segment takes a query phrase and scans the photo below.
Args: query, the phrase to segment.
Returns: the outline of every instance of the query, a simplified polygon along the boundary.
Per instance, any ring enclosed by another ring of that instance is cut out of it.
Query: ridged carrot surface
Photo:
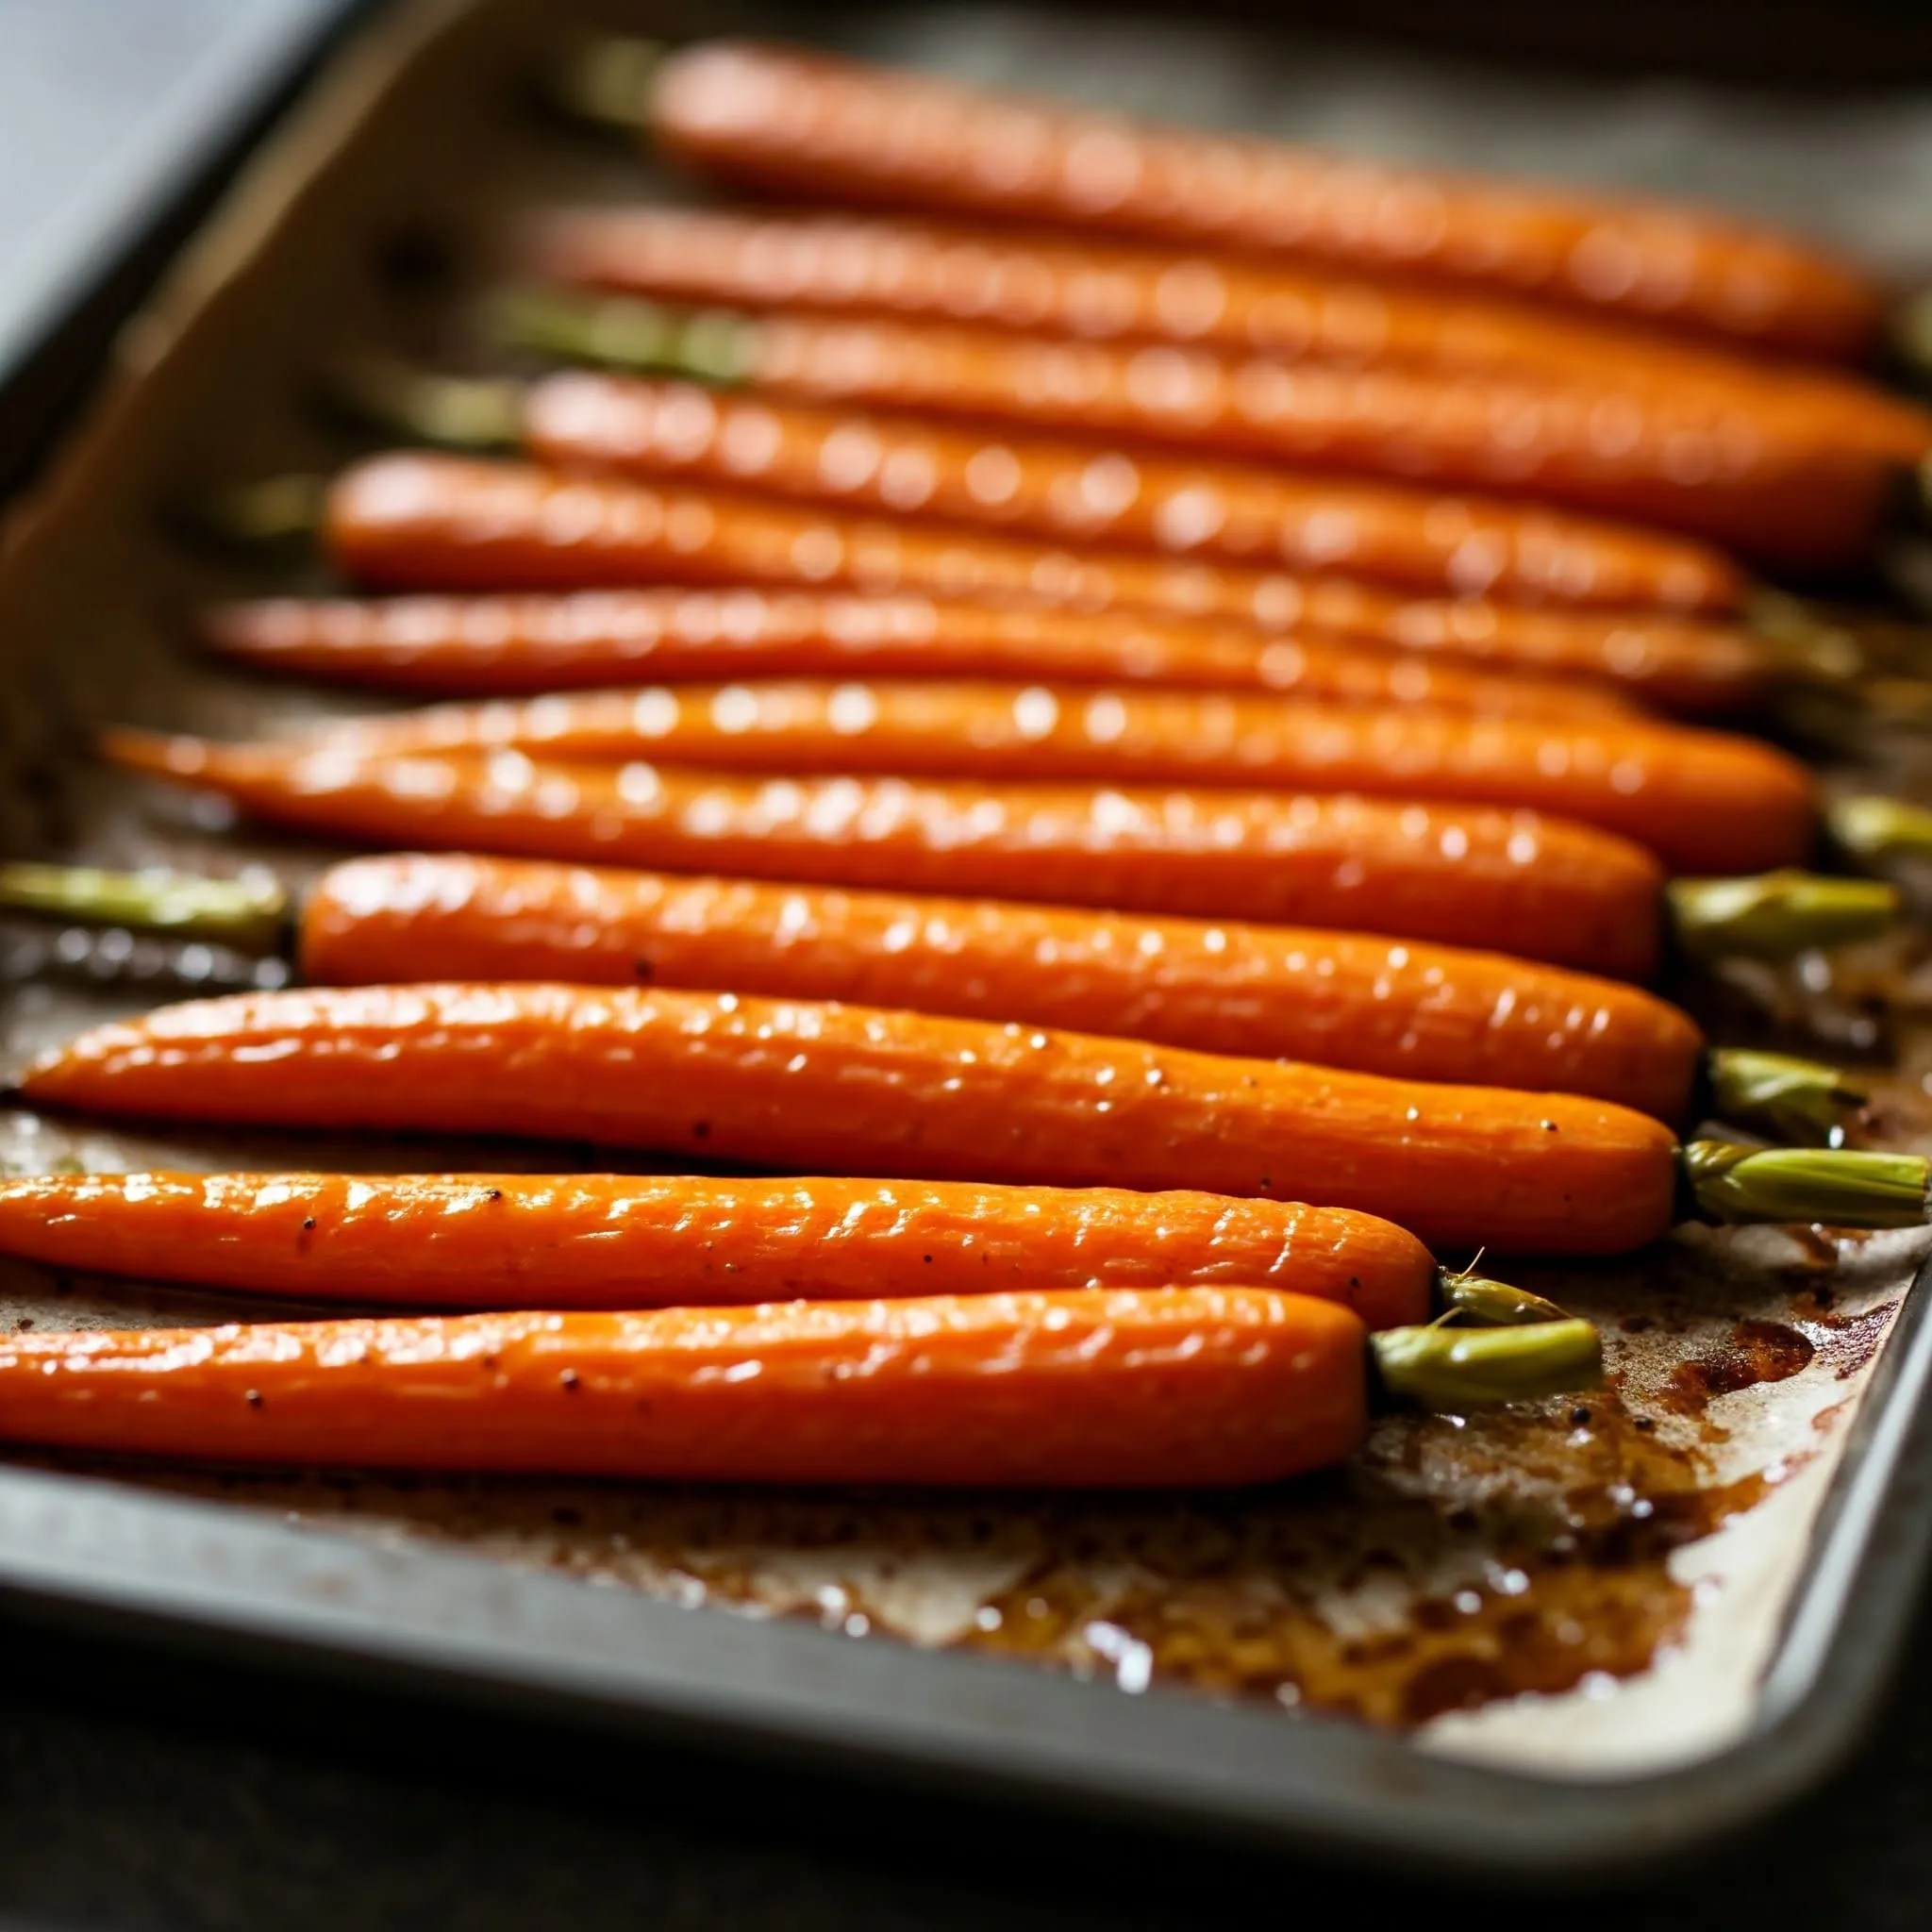
[[[1799,762],[1750,738],[1641,724],[1484,719],[1414,708],[1321,706],[1233,694],[977,683],[873,680],[654,687],[441,708],[325,727],[316,741],[379,756],[514,749],[572,763],[650,758],[707,769],[808,774],[925,774],[997,781],[1078,781],[1307,791],[1480,804],[1554,814],[1619,833],[1651,848],[1674,872],[1735,874],[1802,863],[1815,841],[1816,801],[1809,773]]]
[[[573,371],[535,382],[522,399],[524,435],[531,455],[565,466],[589,463],[638,475],[694,476],[843,507],[985,525],[1053,541],[1250,562],[1395,586],[1430,596],[1488,596],[1499,602],[1719,612],[1739,609],[1749,592],[1741,572],[1720,553],[1690,540],[1561,514],[1547,508],[1205,459],[1096,447],[1090,442],[952,427],[923,417],[851,412],[694,387]]]
[[[1689,1108],[1704,1040],[1681,1010],[1634,987],[1494,954],[1314,929],[1140,917],[1025,905],[691,878],[455,855],[404,854],[349,860],[322,874],[304,899],[297,964],[312,983],[360,984],[426,980],[541,980],[736,991],[1039,1024],[1153,1041],[1208,1052],[1300,1059],[1394,1076],[1588,1094],[1682,1123]],[[1167,1280],[1189,1279],[1169,1255]],[[8,1197],[0,1187],[0,1240]]]
[[[1875,341],[1883,299],[1874,281],[1824,252],[1777,232],[1681,206],[1393,166],[1271,142],[1135,123],[1094,110],[749,42],[723,42],[684,48],[665,60],[649,93],[652,135],[660,147],[728,178],[776,188],[793,199],[879,202],[1131,235],[1262,257],[1305,258],[1457,283],[1818,357],[1853,359]]]
[[[630,1308],[1034,1290],[1247,1286],[1311,1295],[1349,1307],[1372,1329],[1429,1320],[1435,1262],[1414,1236],[1374,1217],[1296,1204],[1191,1193],[1008,1188],[966,1183],[570,1174],[154,1174],[24,1177],[0,1182],[0,1251],[58,1267],[314,1299],[458,1308]]]
[[[10,1441],[225,1461],[762,1483],[1160,1488],[1267,1482],[1345,1458],[1360,1442],[1367,1412],[1363,1327],[1334,1303],[1257,1288],[1174,1288],[611,1313],[517,1313],[8,1336],[0,1340],[0,1435]]]
[[[1296,924],[1472,945],[1638,979],[1656,970],[1661,946],[1661,868],[1641,846],[1589,827],[1494,810],[1344,798],[850,779],[758,781],[637,764],[618,770],[538,763],[525,757],[386,758],[114,733],[105,748],[125,768],[215,788],[260,821],[384,846],[411,845],[820,883],[990,896],[1189,916]]]
[[[175,1005],[93,1030],[33,1063],[19,1084],[27,1104],[165,1120],[325,1128],[508,1134],[749,1161],[803,1172],[1198,1191],[1311,1202],[1391,1218],[1433,1247],[1583,1255],[1637,1248],[1669,1227],[1676,1186],[1674,1140],[1657,1120],[1591,1099],[1407,1081],[1084,1035],[830,1004],[663,991],[462,983],[255,993]]]
[[[532,226],[524,257],[533,274],[567,285],[688,301],[985,324],[1084,340],[1166,342],[1299,362],[1408,367],[1452,375],[1531,376],[1611,391],[1683,388],[1727,392],[1795,428],[1907,453],[1924,442],[1925,413],[1909,401],[1839,373],[1737,356],[1711,344],[1532,305],[1319,270],[1041,235],[832,214],[659,206],[555,211]]]
[[[1174,689],[1241,689],[1368,704],[1395,703],[1500,716],[1629,717],[1633,705],[1607,684],[1585,678],[1504,675],[1350,644],[1265,639],[1213,624],[1109,612],[1028,609],[939,602],[916,596],[879,597],[736,590],[593,591],[544,595],[305,600],[279,598],[221,606],[204,615],[201,634],[211,648],[256,667],[334,680],[468,694],[541,692],[638,676],[710,680],[735,676],[868,675],[1043,676],[1071,683],[1121,681]]]
[[[1164,345],[1137,348],[934,324],[843,320],[791,313],[740,318],[722,354],[708,348],[706,369],[780,395],[1070,431],[1097,439],[1130,436],[1200,454],[1248,456],[1284,464],[1525,496],[1688,532],[1779,567],[1839,568],[1866,558],[1900,479],[1925,445],[1903,452],[1800,434],[1720,392],[1602,393],[1534,379],[1441,375],[1396,368],[1297,367]]]
[[[1768,661],[1755,640],[1723,625],[1611,613],[1535,610],[1472,600],[1410,600],[1366,586],[1229,565],[1065,550],[991,535],[861,519],[724,492],[656,489],[638,483],[424,453],[392,453],[352,466],[338,481],[327,501],[325,542],[342,571],[375,587],[448,591],[524,591],[695,581],[806,590],[839,588],[1040,607],[1180,615],[1269,635],[1333,636],[1506,669],[1592,675],[1625,684],[1660,708],[1736,708],[1762,689]]]

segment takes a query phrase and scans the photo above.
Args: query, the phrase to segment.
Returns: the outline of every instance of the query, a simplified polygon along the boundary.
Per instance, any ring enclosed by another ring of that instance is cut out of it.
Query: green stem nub
[[[486,333],[502,347],[631,373],[677,375],[713,386],[731,386],[750,380],[757,368],[760,331],[756,320],[729,310],[682,310],[640,298],[625,296],[581,296],[549,291],[523,289],[500,292],[488,306],[482,318]]]
[[[1828,1141],[1868,1102],[1869,1094],[1849,1082],[1841,1071],[1830,1065],[1792,1056],[1750,1050],[1719,1048],[1707,1053],[1705,1067],[1709,1113],[1715,1118],[1734,1125],[1754,1127],[1802,1143]]]
[[[1901,858],[1932,858],[1932,808],[1887,797],[1864,795],[1839,799],[1826,805],[1824,818],[1830,837],[1842,852],[1859,860],[1875,861]]]
[[[183,506],[182,515],[196,533],[229,546],[252,550],[293,548],[312,542],[325,520],[328,479],[311,475],[287,475],[210,493]]]
[[[1842,685],[1860,677],[1869,669],[1868,655],[1857,635],[1844,625],[1835,622],[1804,601],[1776,591],[1761,590],[1754,595],[1746,614],[1751,629],[1772,648],[1778,668],[1788,674],[1831,685]]]
[[[522,444],[522,393],[516,385],[499,380],[446,376],[386,358],[362,358],[337,365],[326,378],[325,391],[330,404],[361,424],[384,433],[458,450],[486,452],[516,449]]]
[[[1700,1140],[1680,1150],[1682,1170],[1697,1207],[1722,1223],[1765,1222],[1875,1229],[1917,1226],[1926,1221],[1932,1163],[1925,1156],[1847,1149],[1763,1148]]]
[[[1437,1299],[1444,1313],[1482,1326],[1507,1326],[1569,1320],[1567,1312],[1552,1301],[1509,1284],[1468,1273],[1439,1269],[1436,1276]]]
[[[23,862],[0,865],[0,908],[216,943],[242,952],[275,954],[283,946],[291,914],[287,893],[274,883],[207,879],[163,872],[120,873]]]
[[[1370,1335],[1370,1347],[1383,1391],[1391,1396],[1422,1408],[1460,1414],[1475,1408],[1594,1389],[1603,1378],[1601,1341],[1595,1327],[1581,1320],[1566,1319],[1511,1326],[1466,1328],[1437,1324],[1395,1328]]]
[[[1884,881],[1827,876],[1791,869],[1733,878],[1671,880],[1665,888],[1679,947],[1692,958],[1708,960],[1727,957],[1784,961],[1813,950],[1857,942],[1882,935],[1897,922],[1901,905],[1898,890]]]
[[[651,89],[666,50],[661,42],[641,38],[591,34],[580,36],[567,45],[550,75],[549,94],[557,106],[575,119],[636,133],[647,132],[651,124]]]

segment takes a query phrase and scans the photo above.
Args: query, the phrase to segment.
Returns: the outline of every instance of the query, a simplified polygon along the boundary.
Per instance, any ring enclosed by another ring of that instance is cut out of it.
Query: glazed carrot
[[[1177,445],[1196,455],[1245,455],[1292,466],[1519,495],[1687,532],[1780,567],[1840,568],[1867,558],[1901,481],[1929,444],[1922,431],[1911,447],[1874,449],[1830,432],[1830,412],[1799,425],[1724,391],[1606,391],[1518,376],[1449,376],[1396,367],[1359,369],[1237,359],[1204,349],[1108,344],[925,323],[708,311],[695,318],[634,298],[549,298],[508,311],[511,339],[558,353],[805,398]]]
[[[1074,684],[1121,681],[1161,688],[1249,690],[1366,704],[1395,703],[1496,716],[1629,717],[1634,707],[1607,685],[1585,678],[1507,675],[1348,644],[1263,639],[1213,624],[1119,613],[988,607],[926,599],[738,591],[643,591],[374,600],[278,598],[221,606],[204,615],[201,635],[211,649],[256,668],[333,680],[465,694],[542,692],[645,675],[661,679],[858,675],[1045,676]]]
[[[1198,1191],[1311,1202],[1394,1219],[1429,1244],[1578,1255],[1634,1249],[1670,1226],[1681,1177],[1699,1202],[1724,1201],[1746,1216],[1765,1210],[1756,1174],[1780,1176],[1774,1212],[1873,1225],[1915,1225],[1924,1218],[1926,1158],[1695,1146],[1680,1153],[1664,1125],[1634,1111],[1574,1096],[1421,1083],[1108,1039],[849,1006],[664,991],[461,983],[246,994],[164,1007],[137,1020],[102,1025],[34,1062],[19,1084],[26,1104],[173,1121],[558,1138],[822,1172]]]
[[[649,757],[697,768],[805,774],[916,774],[1007,781],[1065,781],[1301,790],[1481,804],[1556,814],[1636,840],[1677,872],[1740,873],[1802,862],[1815,842],[1817,804],[1809,773],[1795,760],[1752,739],[1632,722],[1475,719],[1441,711],[1290,703],[1244,695],[1008,684],[874,680],[641,688],[452,706],[326,726],[311,741],[368,755],[486,752],[507,747],[572,763]]]
[[[106,754],[125,769],[210,787],[262,822],[357,841],[908,891],[974,894],[1184,916],[1305,924],[1473,945],[1629,977],[1648,976],[1660,958],[1662,872],[1648,852],[1613,835],[1525,814],[1346,798],[878,780],[754,780],[638,764],[618,770],[538,763],[516,752],[479,758],[360,757],[346,750],[237,746],[118,731],[105,740]]]
[[[1874,282],[1816,247],[1717,214],[1609,195],[1381,165],[1279,143],[1133,123],[1089,109],[743,42],[718,42],[669,55],[621,109],[668,152],[728,178],[827,202],[873,201],[1132,235],[1266,258],[1308,258],[1459,284],[1820,358],[1854,359],[1874,342],[1882,310]]]
[[[1690,539],[1556,511],[1545,506],[1196,458],[1187,459],[1031,434],[995,435],[919,416],[852,412],[679,383],[570,370],[527,384],[446,377],[404,365],[367,360],[343,366],[335,378],[337,399],[393,435],[458,449],[525,448],[539,459],[640,475],[693,476],[842,507],[958,522],[1126,550],[1268,564],[1438,595],[1491,597],[1499,603],[1724,613],[1743,608],[1754,593],[1742,572],[1720,552]]]
[[[1507,669],[1606,676],[1662,708],[1708,710],[1746,706],[1763,686],[1770,661],[1757,641],[1721,625],[1604,613],[1537,611],[1468,600],[1410,601],[1367,587],[1231,566],[1067,551],[1004,538],[851,518],[721,492],[674,490],[431,454],[393,453],[352,466],[328,490],[323,514],[328,554],[347,575],[379,587],[447,591],[517,591],[701,581],[808,590],[846,587],[868,592],[914,591],[1002,604],[1175,614],[1268,635],[1331,636]]]
[[[1866,1097],[1834,1067],[1740,1048],[1710,1050],[1682,1010],[1626,985],[1491,953],[1313,929],[1106,914],[1018,903],[766,885],[454,855],[401,854],[350,860],[327,869],[295,899],[262,882],[14,864],[0,866],[0,908],[272,954],[284,952],[310,984],[377,984],[413,979],[541,980],[720,990],[1065,1027],[1220,1053],[1298,1059],[1401,1077],[1589,1094],[1677,1122],[1707,1117],[1804,1141],[1829,1139]]]
[[[1274,1481],[1351,1455],[1367,1428],[1372,1355],[1379,1390],[1459,1408],[1596,1386],[1601,1345],[1588,1324],[1565,1321],[1505,1329],[1404,1328],[1373,1339],[1336,1303],[1257,1287],[1074,1291],[615,1313],[508,1313],[6,1337],[0,1343],[0,1434],[12,1441],[220,1460],[735,1482],[1058,1488],[1162,1488]]]
[[[158,1173],[0,1180],[0,1251],[57,1267],[315,1299],[454,1308],[603,1308],[856,1300],[878,1293],[962,1296],[1012,1290],[1249,1286],[1314,1296],[1350,1307],[1372,1330],[1425,1321],[1435,1312],[1438,1269],[1415,1237],[1370,1216],[1296,1204],[1190,1193],[1009,1188],[961,1183],[574,1174],[363,1175]]]
[[[553,211],[531,225],[521,259],[537,277],[569,286],[756,308],[779,308],[983,324],[1088,340],[1164,342],[1301,361],[1545,378],[1607,391],[1690,388],[1727,391],[1818,433],[1907,453],[1924,441],[1924,411],[1906,399],[1838,372],[1742,358],[1712,344],[1531,305],[1321,270],[1048,236],[825,213],[658,206]]]

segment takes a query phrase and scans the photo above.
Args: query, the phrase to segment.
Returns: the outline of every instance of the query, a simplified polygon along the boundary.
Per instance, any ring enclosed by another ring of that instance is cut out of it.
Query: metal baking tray
[[[1932,1523],[1932,1331],[1916,1236],[1824,1251],[1775,1233],[1683,1240],[1626,1265],[1563,1276],[1564,1294],[1611,1325],[1621,1383],[1583,1424],[1563,1407],[1491,1424],[1391,1424],[1342,1477],[1260,1496],[1198,1500],[691,1496],[615,1486],[424,1483],[0,1461],[0,1609],[352,1674],[470,1704],[969,1790],[1099,1816],[1453,1874],[1572,1885],[1687,1853],[1764,1818],[1840,1759],[1875,1707],[1913,1611]],[[160,508],[210,481],[338,462],[354,445],[309,406],[314,371],[342,346],[388,341],[463,353],[448,325],[508,208],[553,197],[681,191],[632,155],[545,121],[525,83],[568,21],[599,17],[675,34],[752,23],[932,65],[1416,155],[1708,190],[1835,231],[1907,275],[1923,242],[1896,208],[1932,203],[1932,95],[1813,103],[1426,64],[1244,27],[927,6],[795,17],[506,0],[419,0],[385,11],[328,66],[123,338],[115,370],[0,550],[0,838],[14,851],[301,872],[322,855],[263,841],[90,767],[87,730],[110,716],[239,734],[343,701],[217,673],[180,647],[180,608],[243,578],[168,532]],[[0,929],[0,1059],[239,963],[88,952]],[[253,1136],[174,1143],[12,1112],[0,1115],[0,1159],[18,1166],[395,1161],[395,1148]],[[232,1299],[46,1274],[0,1265],[0,1319],[58,1324],[232,1319]],[[1610,1514],[1576,1517],[1588,1560],[1514,1571],[1485,1507],[1549,1511],[1581,1457]],[[1932,1033],[1903,1027],[1884,1091],[1893,1138],[1932,1145],[1923,1093]],[[1524,1674],[1535,1645],[1574,1624],[1579,1664]],[[1860,746],[1867,770],[1913,783],[1912,744]],[[1839,990],[1813,1014],[1859,1044],[1859,1002]],[[1739,1321],[1784,1364],[1737,1374]],[[478,1149],[417,1143],[407,1164],[480,1165]],[[1872,972],[1921,970],[1924,935]],[[1462,1564],[1468,1587],[1428,1595],[1423,1581]],[[543,1151],[492,1149],[491,1162],[539,1163]],[[1617,1652],[1618,1607],[1644,1642]],[[1335,1639],[1314,1661],[1281,1647]]]

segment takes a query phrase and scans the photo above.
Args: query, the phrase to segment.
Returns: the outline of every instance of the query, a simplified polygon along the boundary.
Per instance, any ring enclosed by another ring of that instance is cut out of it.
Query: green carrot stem
[[[1786,1055],[1744,1049],[1719,1048],[1707,1054],[1704,1070],[1706,1106],[1712,1116],[1734,1125],[1757,1127],[1794,1141],[1827,1140],[1865,1105],[1869,1096],[1830,1064]]]
[[[1928,1186],[1932,1186],[1932,1162],[1925,1156],[1849,1149],[1763,1148],[1701,1140],[1680,1150],[1681,1170],[1693,1203],[1707,1215],[1723,1222],[1817,1223],[1827,1225],[1878,1229],[1915,1226],[1926,1221]]]
[[[1835,877],[1785,870],[1734,878],[1673,880],[1665,887],[1678,945],[1691,958],[1707,959],[1729,956],[1780,961],[1812,950],[1865,941],[1884,933],[1895,924],[1901,907],[1898,890],[1878,880]]]
[[[1451,1413],[1596,1388],[1602,1381],[1601,1340],[1595,1328],[1581,1320],[1564,1319],[1512,1326],[1464,1328],[1439,1324],[1395,1328],[1369,1336],[1372,1358],[1382,1394],[1411,1406]]]
[[[158,871],[126,873],[19,862],[0,865],[0,908],[218,943],[240,951],[272,954],[282,949],[292,912],[287,891],[271,882],[207,879]]]
[[[462,451],[493,452],[517,449],[522,443],[522,391],[509,381],[442,375],[388,358],[362,358],[336,365],[325,384],[328,402],[358,422],[389,435]]]
[[[1445,1314],[1459,1317],[1478,1325],[1499,1327],[1531,1324],[1561,1322],[1569,1319],[1565,1310],[1550,1300],[1504,1282],[1468,1273],[1439,1269],[1436,1281],[1437,1298]]]
[[[649,130],[651,87],[666,51],[662,42],[646,39],[607,34],[584,34],[569,42],[550,74],[548,94],[555,105],[576,119],[639,135]]]
[[[482,317],[484,331],[502,347],[632,373],[679,375],[712,386],[730,386],[749,380],[757,369],[760,328],[755,319],[728,310],[683,310],[627,295],[586,297],[546,290],[519,289],[501,292],[487,305]]]
[[[1932,857],[1932,808],[1891,798],[1863,795],[1834,800],[1825,807],[1824,821],[1831,839],[1845,854],[1862,860]]]
[[[182,516],[196,533],[233,547],[253,550],[289,548],[310,543],[322,528],[325,514],[329,480],[314,475],[289,474],[209,493],[182,507]]]

